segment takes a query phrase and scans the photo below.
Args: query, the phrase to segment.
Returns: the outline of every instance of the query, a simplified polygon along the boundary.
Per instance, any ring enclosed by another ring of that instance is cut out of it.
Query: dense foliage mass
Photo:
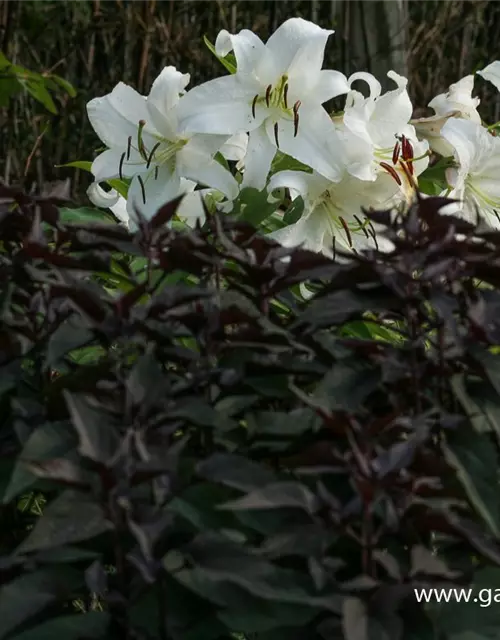
[[[437,197],[417,201],[405,215],[365,211],[394,245],[391,251],[350,255],[340,263],[300,248],[285,249],[241,221],[214,214],[190,231],[169,226],[179,202],[164,206],[134,232],[109,222],[75,222],[75,212],[54,199],[39,199],[2,186],[0,217],[1,324],[0,329],[0,486],[3,502],[0,519],[0,638],[22,640],[103,638],[209,640],[240,634],[257,640],[384,639],[424,640],[498,637],[499,608],[470,603],[418,604],[413,589],[425,586],[473,585],[494,592],[500,577],[500,503],[498,499],[499,365],[493,346],[499,343],[500,234],[439,213],[445,201]],[[315,293],[304,302],[297,292],[306,282]]]

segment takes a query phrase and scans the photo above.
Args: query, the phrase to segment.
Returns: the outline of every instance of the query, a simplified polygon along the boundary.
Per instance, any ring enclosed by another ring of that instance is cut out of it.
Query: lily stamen
[[[345,220],[342,216],[339,216],[339,220],[343,227],[346,234],[347,239],[350,249],[353,246],[351,234],[348,225]]]
[[[301,101],[297,100],[293,107],[294,121],[294,137],[296,137],[298,132],[299,122],[299,115],[298,111],[301,105]]]
[[[146,168],[148,169],[150,165],[156,150],[157,150],[161,143],[159,142],[157,143],[156,143],[150,153],[147,161]]]
[[[128,139],[127,152],[126,159],[129,160],[130,158],[131,146],[132,140],[132,136],[129,136]]]
[[[120,180],[123,180],[123,172],[122,174],[124,160],[125,160],[126,153],[124,151],[123,154],[121,156],[119,164],[119,174]]]
[[[401,179],[395,169],[387,163],[385,162],[380,162],[380,166],[388,172],[394,179],[399,186],[403,185]]]
[[[413,177],[414,173],[413,159],[409,159],[405,163],[408,169],[408,170]]]
[[[357,215],[354,215],[355,220],[357,221],[366,238],[369,238],[369,235],[365,228],[366,226],[366,221],[364,224]]]
[[[143,201],[143,204],[146,204],[146,199],[145,186],[141,176],[139,175],[137,176],[141,189]]]
[[[277,148],[279,149],[278,129],[278,124],[277,121],[274,125],[274,135]]]
[[[158,178],[158,172],[159,168],[157,164],[155,167],[155,171],[154,178],[156,181]]]
[[[413,177],[413,166],[410,162],[408,167],[408,164],[402,161],[400,161],[400,165],[402,168],[411,186],[415,189],[416,189],[416,185],[417,186]]]
[[[252,102],[252,115],[255,120],[256,117],[256,104],[259,97],[257,93]]]
[[[398,142],[397,141],[394,147],[392,158],[392,162],[395,166],[397,164],[400,154],[400,143]]]
[[[267,107],[271,106],[270,105],[270,100],[272,88],[272,85],[269,85],[266,90],[265,98]]]
[[[146,124],[147,123],[143,120],[139,120],[138,135],[138,148],[139,152],[143,158],[143,159],[147,161],[147,157],[145,147],[142,138],[142,133],[143,129]]]
[[[402,147],[402,156],[405,161],[408,161],[412,159],[414,154],[413,147],[409,140],[405,137],[407,136],[402,135],[401,139]]]
[[[284,86],[283,93],[283,97],[285,108],[288,109],[287,97],[288,93],[288,84],[287,82]]]

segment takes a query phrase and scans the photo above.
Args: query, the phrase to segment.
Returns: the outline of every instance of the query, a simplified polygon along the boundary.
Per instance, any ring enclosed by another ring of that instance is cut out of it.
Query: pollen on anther
[[[277,121],[274,125],[274,134],[276,145],[279,149],[278,129],[278,124]]]
[[[288,109],[288,105],[287,100],[289,86],[288,88],[288,83],[287,82],[284,86],[283,93],[283,97],[285,108]]]
[[[400,177],[394,168],[387,163],[383,162],[380,162],[380,166],[385,170],[392,176],[399,186],[401,186],[402,182]]]
[[[413,151],[413,147],[410,141],[403,135],[402,138],[402,156],[405,161],[408,161],[413,158],[414,153]]]
[[[132,140],[132,136],[129,136],[128,139],[127,152],[126,159],[129,160],[130,158],[131,146]]]
[[[272,85],[269,85],[266,90],[265,98],[267,107],[271,106],[270,105],[270,98],[272,89]]]
[[[397,142],[394,147],[392,158],[392,162],[395,166],[397,163],[399,158],[400,152],[400,144],[401,143]]]

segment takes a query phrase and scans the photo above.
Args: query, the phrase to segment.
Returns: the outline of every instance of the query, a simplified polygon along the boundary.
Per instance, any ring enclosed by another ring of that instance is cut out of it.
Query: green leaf
[[[243,491],[249,491],[254,489],[263,487],[276,481],[276,475],[272,470],[261,464],[238,455],[219,453],[215,453],[209,458],[198,464],[197,469],[197,473],[202,477],[213,482],[221,483],[229,487]]]
[[[83,582],[82,572],[66,567],[56,567],[43,569],[25,574],[2,586],[0,593],[0,638],[3,638],[10,633],[17,627],[37,614],[56,600],[65,597],[69,597]]]
[[[260,191],[249,187],[242,190],[235,204],[234,214],[238,216],[242,221],[247,222],[257,228],[260,224],[274,213],[276,209],[276,204],[267,202],[268,194],[266,190]]]
[[[119,444],[119,435],[118,426],[114,424],[102,409],[99,411],[90,404],[86,396],[82,394],[72,393],[65,389],[63,393],[68,407],[72,422],[79,436],[79,453],[94,462],[105,463],[115,454]]]
[[[25,88],[30,94],[30,95],[43,105],[48,111],[55,115],[58,113],[56,106],[49,92],[45,86],[43,82],[34,80],[27,80],[24,84]]]
[[[65,322],[61,323],[57,329],[52,334],[49,339],[46,354],[45,367],[52,367],[57,364],[73,351],[81,348],[93,341],[94,337],[92,332],[88,329],[82,326],[81,319],[71,315]]]
[[[278,150],[272,162],[271,169],[271,175],[285,170],[304,171],[306,173],[312,173],[312,169],[306,165],[286,154]]]
[[[79,640],[88,639],[96,640],[109,638],[107,631],[110,621],[109,613],[92,611],[84,614],[77,614],[69,616],[62,616],[48,620],[33,628],[11,637],[10,640],[54,640],[59,637],[62,640]]]
[[[70,208],[63,207],[59,209],[62,223],[77,223],[82,224],[95,222],[106,223],[115,223],[115,219],[112,214],[97,208],[81,207],[72,209]]]
[[[117,179],[111,179],[106,181],[109,186],[115,189],[122,197],[127,198],[129,185],[130,185],[130,181],[123,180]]]
[[[304,211],[304,203],[303,198],[299,196],[299,197],[295,199],[286,211],[283,217],[283,221],[287,224],[293,224],[299,220],[302,215]]]
[[[54,74],[50,74],[49,78],[62,87],[71,98],[76,97],[77,93],[76,89],[74,87],[70,82],[59,76]]]
[[[314,395],[315,399],[326,406],[331,410],[343,410],[354,412],[360,409],[368,396],[377,389],[380,383],[380,373],[378,369],[361,362],[356,358],[336,362],[320,383]]]
[[[210,51],[221,63],[225,67],[227,71],[232,74],[236,73],[237,69],[236,60],[233,54],[229,54],[224,57],[220,57],[216,52],[215,46],[211,43],[205,35],[203,37],[205,44]]]
[[[22,90],[22,86],[20,82],[14,77],[9,77],[5,78],[0,78],[0,106],[7,106],[10,99],[12,98]]]
[[[245,496],[239,499],[231,501],[219,506],[220,509],[233,511],[260,510],[284,508],[295,508],[303,510],[310,514],[314,514],[319,509],[319,504],[314,494],[305,486],[297,482],[275,482],[264,487],[250,492]]]
[[[92,162],[88,161],[74,161],[72,162],[60,165],[55,165],[56,168],[77,168],[88,172],[92,172],[91,171]]]
[[[466,427],[457,430],[448,436],[444,451],[447,462],[455,469],[458,479],[462,485],[469,499],[492,533],[496,538],[500,538],[500,505],[498,465],[496,453],[490,438],[487,434],[480,434]]]
[[[45,508],[43,515],[39,517],[32,531],[16,550],[18,554],[49,549],[62,545],[72,544],[93,538],[109,530],[113,526],[105,518],[100,506],[83,493],[70,490],[66,490]]]
[[[486,383],[481,379],[475,381],[468,379],[462,374],[456,374],[451,379],[451,387],[455,396],[462,406],[474,429],[479,433],[490,431],[492,429],[497,433],[497,437],[500,437],[500,413],[499,398],[496,392],[492,388],[488,388]]]
[[[31,488],[39,481],[37,476],[32,473],[23,461],[44,461],[59,457],[63,457],[77,445],[76,437],[68,422],[53,422],[39,426],[30,436],[23,449],[18,459],[9,484],[3,498],[3,503],[9,503],[17,496]]]

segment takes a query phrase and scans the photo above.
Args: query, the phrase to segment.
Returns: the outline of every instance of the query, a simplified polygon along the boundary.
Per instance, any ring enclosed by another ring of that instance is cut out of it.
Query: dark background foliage
[[[300,16],[337,31],[328,45],[327,62],[348,74],[358,70],[372,71],[383,81],[388,70],[393,69],[409,77],[409,91],[416,107],[425,107],[430,99],[464,76],[499,58],[500,4],[496,2],[457,0],[443,2],[436,0],[311,1],[153,0],[138,1],[0,0],[0,50],[13,62],[38,72],[53,71],[70,81],[79,92],[74,100],[60,95],[59,115],[48,119],[46,111],[27,94],[21,94],[0,108],[0,176],[8,183],[24,182],[29,190],[35,181],[40,191],[51,180],[72,177],[74,194],[82,200],[90,177],[83,172],[54,167],[75,160],[91,160],[99,142],[87,121],[85,106],[90,99],[109,92],[118,81],[125,81],[146,94],[163,66],[170,64],[192,74],[193,85],[225,72],[202,43],[204,34],[213,41],[221,27],[234,32],[249,27],[265,39],[287,17]],[[490,123],[500,120],[500,102],[496,91],[479,78],[477,90],[482,99],[481,114]]]
[[[459,603],[423,607],[414,597],[414,587],[466,585],[496,589],[500,574],[500,503],[498,499],[499,361],[495,349],[500,337],[500,235],[437,213],[444,200],[428,198],[394,221],[386,212],[366,214],[385,227],[396,248],[389,254],[368,253],[341,264],[300,249],[286,250],[255,233],[246,223],[210,216],[204,227],[189,231],[165,227],[177,204],[166,205],[134,234],[106,222],[82,224],[58,200],[35,198],[2,186],[0,217],[0,386],[0,639],[24,640],[100,638],[206,640],[242,635],[257,640],[330,640],[334,639],[445,640],[498,638],[499,608]],[[314,283],[316,294],[304,304],[293,293],[305,281]]]

